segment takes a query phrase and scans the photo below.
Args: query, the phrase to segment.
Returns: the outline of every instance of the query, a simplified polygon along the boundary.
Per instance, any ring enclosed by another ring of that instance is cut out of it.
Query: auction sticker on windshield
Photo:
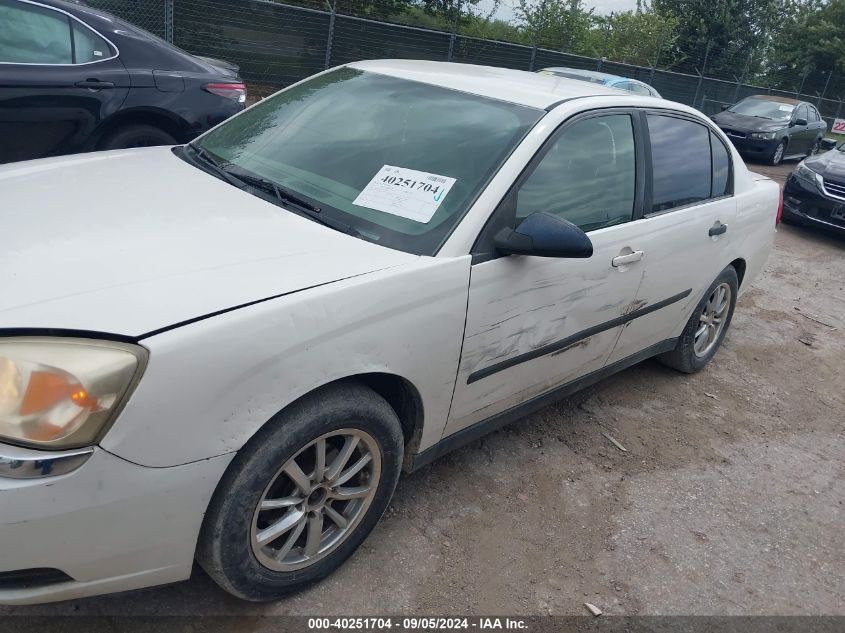
[[[398,216],[422,223],[429,222],[456,181],[454,178],[395,166],[384,165],[354,200],[353,204]]]

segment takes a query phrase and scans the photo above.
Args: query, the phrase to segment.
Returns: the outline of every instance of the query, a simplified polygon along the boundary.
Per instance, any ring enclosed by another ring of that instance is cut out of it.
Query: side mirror
[[[802,118],[799,118],[795,120],[794,125],[797,126],[807,126],[808,124],[807,120]]]
[[[732,106],[729,104],[722,104],[720,108],[722,112],[727,110]]]
[[[826,151],[831,150],[836,148],[837,142],[836,140],[828,138],[821,139],[820,149]]]
[[[586,233],[569,221],[545,212],[536,212],[525,218],[515,230],[508,227],[501,229],[494,237],[495,248],[501,253],[507,255],[529,255],[543,257],[576,258],[590,258],[593,253],[593,246]]]

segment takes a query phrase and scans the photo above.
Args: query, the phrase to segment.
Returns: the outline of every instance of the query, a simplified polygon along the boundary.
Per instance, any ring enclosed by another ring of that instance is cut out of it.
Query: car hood
[[[836,149],[834,149],[805,160],[805,164],[817,173],[821,174],[826,179],[838,182],[845,182],[845,152]]]
[[[154,331],[257,301],[412,262],[419,258],[345,235],[248,194],[182,161],[168,148],[145,148],[30,161],[0,167],[0,327],[26,330],[43,328],[103,332],[139,338]]]
[[[763,132],[780,130],[785,128],[789,125],[787,121],[776,121],[735,113],[729,111],[725,111],[712,116],[713,120],[721,127],[726,127],[737,130]]]

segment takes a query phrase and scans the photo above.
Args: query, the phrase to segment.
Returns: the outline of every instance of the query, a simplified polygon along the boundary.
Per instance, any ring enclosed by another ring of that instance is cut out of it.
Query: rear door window
[[[703,125],[689,120],[667,115],[649,114],[647,118],[651,145],[652,163],[652,213],[661,212],[707,200],[711,195],[713,180],[709,129]]]
[[[0,62],[23,64],[73,64],[73,58],[70,21],[66,15],[50,9],[34,5],[15,2],[11,0],[0,0]]]
[[[715,198],[731,194],[731,165],[729,153],[723,142],[711,131],[710,135],[710,139],[712,158],[712,186],[711,197]]]

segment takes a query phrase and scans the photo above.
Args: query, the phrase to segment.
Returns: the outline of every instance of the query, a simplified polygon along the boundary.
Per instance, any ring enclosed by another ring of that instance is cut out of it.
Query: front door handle
[[[708,233],[710,237],[721,235],[725,233],[728,229],[728,225],[717,221],[717,223],[710,228]]]
[[[114,88],[114,82],[103,81],[92,79],[88,79],[90,80],[80,81],[75,83],[75,87],[76,86],[80,88],[85,88],[93,90],[105,89],[109,89]]]
[[[617,256],[612,259],[612,267],[618,267],[623,266],[634,262],[639,261],[644,257],[644,251],[634,251],[630,253],[622,255]]]

